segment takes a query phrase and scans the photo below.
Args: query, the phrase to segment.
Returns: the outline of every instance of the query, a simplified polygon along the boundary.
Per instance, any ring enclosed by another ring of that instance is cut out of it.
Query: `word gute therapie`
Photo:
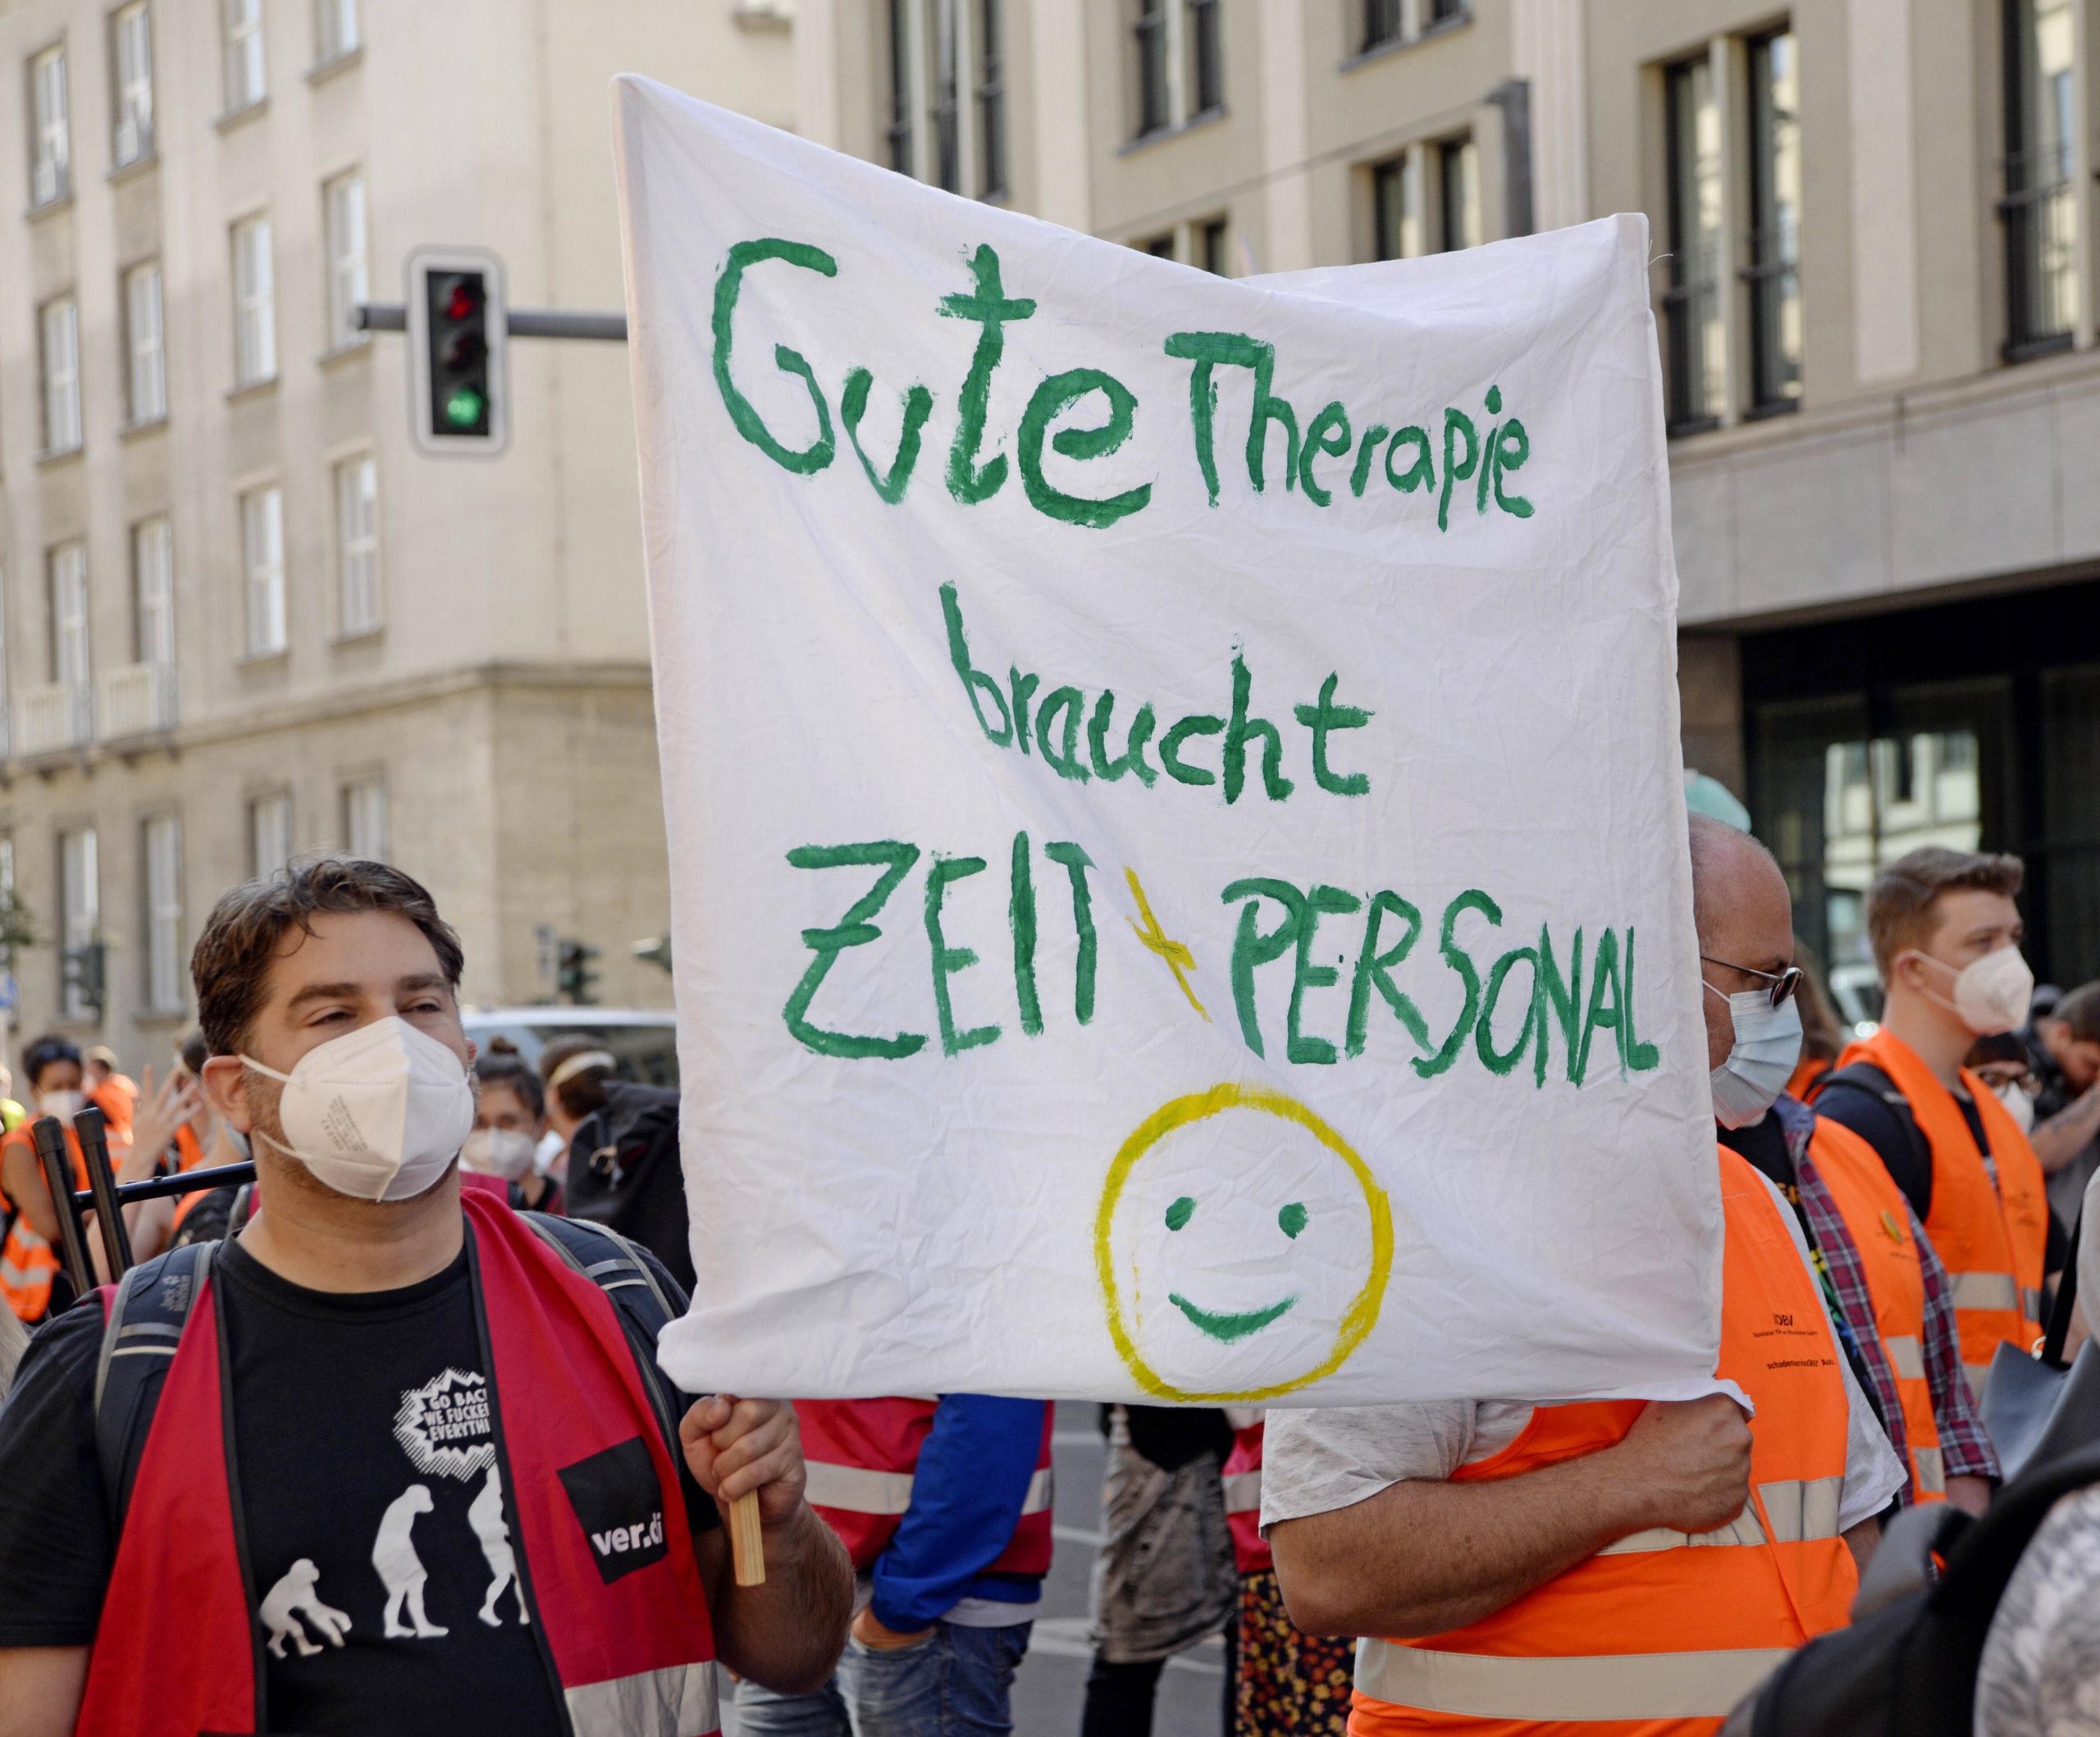
[[[1166,356],[1189,362],[1188,408],[1193,455],[1213,508],[1220,499],[1217,410],[1220,369],[1247,369],[1254,388],[1243,451],[1249,482],[1258,495],[1266,490],[1271,429],[1283,432],[1282,486],[1324,509],[1340,488],[1361,499],[1376,477],[1392,490],[1435,500],[1438,530],[1449,531],[1454,504],[1527,519],[1534,506],[1506,484],[1531,455],[1528,432],[1514,415],[1501,420],[1502,393],[1494,385],[1485,394],[1485,418],[1447,406],[1436,437],[1427,423],[1355,422],[1340,400],[1330,402],[1306,420],[1275,389],[1275,346],[1242,332],[1175,331],[1163,340]],[[1081,367],[1045,376],[1031,393],[1018,428],[1014,452],[1025,498],[1045,516],[1075,526],[1102,529],[1144,508],[1153,495],[1151,481],[1104,497],[1076,495],[1052,483],[1043,469],[1043,446],[1077,463],[1107,458],[1121,449],[1135,427],[1139,401],[1125,383],[1101,368]],[[833,279],[840,269],[833,255],[810,243],[767,237],[733,244],[716,284],[712,316],[713,375],[737,432],[785,470],[808,476],[829,467],[838,450],[830,402],[804,354],[784,343],[774,349],[775,367],[804,383],[815,419],[815,436],[802,447],[789,446],[767,423],[737,385],[733,361],[736,309],[749,271],[773,262]],[[979,326],[973,357],[959,391],[946,466],[946,488],[964,506],[989,499],[1007,483],[1011,466],[1003,451],[984,455],[991,385],[1004,354],[1006,326],[1034,317],[1038,303],[1006,293],[998,253],[981,244],[971,258],[972,290],[942,298],[938,313]],[[868,452],[860,433],[874,384],[870,371],[856,365],[847,372],[838,395],[838,417],[869,484],[889,504],[903,500],[916,468],[936,398],[923,383],[905,389],[899,442],[885,467]],[[1105,413],[1093,426],[1056,426],[1096,397]]]

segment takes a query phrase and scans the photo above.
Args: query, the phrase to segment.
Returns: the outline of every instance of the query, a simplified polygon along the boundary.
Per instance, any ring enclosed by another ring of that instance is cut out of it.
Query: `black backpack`
[[[571,1218],[588,1220],[619,1232],[654,1253],[682,1289],[691,1292],[696,1278],[689,1247],[689,1220],[680,1160],[678,1091],[670,1088],[615,1082],[606,1084],[605,1106],[582,1124],[572,1140],[564,1184],[566,1211]]]
[[[2002,1489],[1980,1520],[1945,1502],[1906,1509],[1889,1528],[1863,1580],[1851,1626],[1817,1639],[1794,1654],[1730,1717],[1721,1737],[1971,1737],[1978,1670],[1990,1625],[2009,1580],[2037,1530],[2059,1498],[2100,1481],[2100,1444],[2091,1443],[2036,1465]],[[1936,1580],[1931,1574],[1935,1555],[1946,1564]]]
[[[1929,1215],[1933,1171],[1931,1149],[1909,1103],[1883,1070],[1870,1062],[1859,1061],[1826,1074],[1814,1087],[1809,1097],[1811,1105],[1819,1105],[1826,1092],[1853,1091],[1879,1101],[1891,1111],[1897,1123],[1924,1179],[1924,1198],[1915,1208],[1920,1222]]]
[[[182,1332],[221,1243],[210,1240],[178,1247],[131,1269],[110,1292],[93,1397],[97,1449],[115,1536],[119,1537],[159,1397]],[[678,1397],[665,1384],[654,1361],[657,1334],[682,1312],[628,1240],[602,1227],[532,1213],[518,1215],[572,1267],[599,1285],[615,1306],[675,1466],[682,1461]]]

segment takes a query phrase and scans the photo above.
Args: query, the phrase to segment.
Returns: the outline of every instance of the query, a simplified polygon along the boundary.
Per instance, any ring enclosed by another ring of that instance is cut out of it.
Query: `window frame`
[[[376,453],[368,449],[340,455],[331,467],[334,510],[336,590],[336,636],[339,640],[363,638],[383,631],[385,619],[381,577]],[[349,527],[354,472],[357,472],[365,524],[354,536]],[[353,561],[362,563],[361,588],[353,589]],[[363,613],[354,613],[351,604],[356,596],[365,598],[368,606]]]
[[[58,828],[57,837],[58,863],[58,964],[60,1019],[71,1024],[98,1021],[102,1009],[78,992],[78,986],[69,979],[65,966],[70,957],[95,945],[99,932],[99,854],[97,827],[92,823]],[[75,857],[80,868],[76,891]]]
[[[319,68],[327,66],[360,52],[364,44],[361,0],[315,0],[315,65]],[[346,16],[349,27],[346,34],[342,27]]]
[[[1777,189],[1780,122],[1773,104],[1770,62],[1774,45],[1784,39],[1793,60],[1791,77],[1799,91],[1799,41],[1789,21],[1745,39],[1743,46],[1747,80],[1747,209],[1752,224],[1746,239],[1746,263],[1740,275],[1746,290],[1749,352],[1747,419],[1792,412],[1801,404],[1802,357],[1798,349],[1792,358],[1791,391],[1786,390],[1778,336],[1787,300],[1800,307],[1799,213],[1796,211],[1791,233],[1779,217]],[[1792,129],[1798,194],[1801,144],[1798,112],[1786,121]]]
[[[385,863],[391,859],[390,804],[387,780],[382,771],[345,779],[340,787],[340,819],[345,853],[350,857]],[[377,845],[375,850],[362,850],[358,835],[359,799],[369,799],[376,813]]]
[[[185,874],[183,829],[179,809],[167,809],[142,815],[139,823],[139,882],[144,949],[141,989],[144,1011],[154,1015],[180,1015],[186,1009]],[[160,871],[165,866],[169,871],[164,886]],[[171,846],[162,846],[162,839],[171,839]]]
[[[92,633],[93,606],[85,537],[75,536],[50,545],[46,550],[47,608],[49,627],[48,664],[50,685],[70,687],[77,695],[91,688],[94,678]]]
[[[273,874],[290,863],[296,851],[292,791],[288,785],[250,795],[246,800],[247,850],[251,878],[260,878]],[[268,853],[276,859],[265,862],[262,823],[266,814],[275,815],[281,829],[282,851]]]
[[[1171,72],[1171,47],[1168,36],[1171,0],[1131,0],[1136,9],[1129,28],[1132,41],[1132,69],[1134,113],[1131,137],[1134,143],[1171,132],[1175,125]]]
[[[2044,179],[2034,163],[2045,148],[2029,138],[2030,106],[2039,108],[2042,80],[2030,56],[2035,30],[2035,0],[2002,0],[2003,142],[2000,195],[1995,206],[2002,225],[2006,313],[2002,358],[2009,364],[2065,350],[2075,343],[2081,260],[2075,180],[2075,134],[2081,119],[2075,112],[2056,147],[2055,173]],[[2032,318],[2040,272],[2036,267],[2051,247],[2042,226],[2067,220],[2071,239],[2061,249],[2069,263],[2061,268],[2070,280],[2069,308],[2061,311],[2058,324],[2045,326]]]
[[[1478,144],[1471,130],[1441,138],[1434,143],[1437,171],[1436,253],[1461,251],[1480,245],[1484,239],[1484,217],[1481,198]],[[1454,178],[1460,184],[1459,195],[1454,198]]]
[[[224,112],[227,116],[242,114],[267,102],[269,93],[264,0],[220,0]]]
[[[1186,61],[1184,125],[1224,113],[1226,107],[1223,38],[1221,0],[1183,0]]]
[[[363,347],[370,342],[371,334],[354,324],[356,307],[371,299],[368,212],[364,166],[359,163],[331,176],[322,183],[323,235],[326,253],[326,314],[330,353]],[[338,221],[354,205],[355,249],[345,250]],[[354,189],[354,200],[345,203],[343,195]]]
[[[972,48],[975,74],[974,91],[978,179],[976,198],[989,200],[1005,199],[1011,192],[1011,165],[1007,146],[1003,0],[974,0]]]
[[[240,491],[237,497],[241,556],[244,660],[257,661],[285,655],[288,650],[288,609],[281,482],[274,479],[259,481]],[[257,508],[269,507],[261,517],[275,548],[258,554],[256,538]]]
[[[141,517],[129,527],[134,663],[172,668],[176,660],[176,593],[171,518],[165,512]]]
[[[168,414],[165,319],[165,283],[161,259],[157,256],[135,262],[121,273],[121,303],[124,323],[127,426],[137,429],[165,421]],[[143,333],[139,289],[149,275],[152,285],[150,337]],[[150,403],[141,390],[142,377],[153,384]]]
[[[275,327],[273,237],[270,213],[265,210],[235,221],[230,226],[233,270],[235,391],[267,385],[277,378],[279,361]],[[258,280],[250,281],[251,272],[259,265]],[[249,244],[247,238],[260,236],[259,246]]]
[[[64,203],[71,195],[71,121],[66,43],[63,36],[30,55],[27,64],[30,134],[30,207],[34,212]],[[37,179],[48,169],[50,174],[50,189],[39,195]],[[46,68],[56,68],[56,76],[47,80]],[[46,106],[55,98],[55,108]]]
[[[1717,256],[1708,266],[1705,276],[1693,277],[1685,205],[1688,183],[1701,177],[1696,161],[1687,167],[1682,159],[1684,89],[1704,77],[1709,102],[1718,104],[1710,49],[1663,65],[1665,185],[1669,248],[1668,285],[1660,298],[1664,337],[1667,432],[1673,439],[1721,426],[1727,382],[1705,380],[1703,363],[1695,355],[1694,336],[1705,330],[1709,318],[1700,312],[1701,297],[1710,298],[1714,307],[1710,319],[1719,320],[1720,263]],[[1690,403],[1693,373],[1700,376],[1698,402]]]
[[[42,457],[52,458],[80,452],[84,445],[77,296],[70,288],[42,303],[38,309],[39,376],[43,437]],[[52,316],[63,314],[64,347],[68,353],[62,365],[54,355]]]
[[[112,170],[120,171],[153,158],[157,153],[153,126],[154,64],[150,0],[128,0],[109,15],[109,59],[112,108]],[[135,46],[141,64],[126,68],[127,39]],[[125,128],[131,128],[130,149],[125,150]]]

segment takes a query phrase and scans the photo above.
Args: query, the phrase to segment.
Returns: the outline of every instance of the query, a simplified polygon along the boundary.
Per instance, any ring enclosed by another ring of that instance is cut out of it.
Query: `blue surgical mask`
[[[1710,1074],[1715,1119],[1723,1128],[1734,1129],[1755,1124],[1784,1091],[1800,1059],[1802,1031],[1799,1007],[1792,996],[1774,1007],[1769,990],[1760,988],[1724,996],[1730,1008],[1734,1040],[1728,1057]],[[1710,983],[1704,986],[1710,994],[1722,994]]]

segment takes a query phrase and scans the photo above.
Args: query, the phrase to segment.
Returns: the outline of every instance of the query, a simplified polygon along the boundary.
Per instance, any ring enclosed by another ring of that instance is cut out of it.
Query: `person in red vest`
[[[859,1577],[859,1602],[848,1648],[833,1680],[811,1695],[738,1691],[738,1726],[746,1737],[951,1737],[1011,1730],[1011,1684],[1028,1644],[1052,1552],[1052,1406],[1040,1401],[951,1394],[796,1403],[806,1461],[808,1500],[843,1543]]]
[[[852,1593],[846,1555],[809,1505],[792,1411],[771,1400],[682,1397],[625,1327],[609,1292],[494,1193],[461,1191],[457,1156],[473,1121],[472,1055],[457,1008],[461,946],[420,884],[385,864],[325,859],[240,887],[219,900],[192,958],[200,1019],[212,1054],[202,1074],[214,1108],[252,1140],[264,1206],[234,1242],[172,1253],[140,1306],[186,1311],[174,1338],[112,1336],[116,1354],[169,1358],[141,1452],[111,1479],[97,1415],[106,1317],[101,1293],[42,1330],[0,1415],[0,1728],[13,1737],[194,1737],[197,1731],[693,1737],[716,1730],[715,1664],[790,1691],[823,1682],[843,1646]],[[765,1582],[735,1585],[722,1520],[734,1499],[755,1490],[763,1526]],[[681,1302],[657,1265],[632,1273]]]
[[[1735,1382],[1756,1407],[1753,1423],[1723,1394],[1673,1403],[1624,1401],[1542,1406],[1490,1400],[1268,1414],[1262,1515],[1291,1618],[1308,1633],[1359,1634],[1351,1737],[1447,1733],[1495,1737],[1578,1729],[1596,1737],[1706,1737],[1790,1649],[1847,1621],[1861,1563],[1879,1537],[1878,1516],[1905,1483],[1905,1471],[1848,1364],[1799,1221],[1773,1183],[1732,1151],[1717,1149],[1723,1233],[1719,1377]],[[1716,995],[1750,995],[1780,958],[1704,964]],[[1754,1051],[1763,1108],[1777,1098],[1797,1058],[1797,1042]],[[1707,1022],[1705,1063],[1717,1085],[1743,1054],[1732,1019]],[[1791,955],[1791,929],[1783,923],[1766,949]]]
[[[2024,1355],[2042,1332],[2042,1291],[2049,1247],[2049,1215],[2043,1170],[2026,1136],[1993,1092],[1961,1065],[1977,1037],[2016,1030],[2026,1020],[2034,980],[2019,950],[2024,928],[2015,900],[2024,874],[2018,858],[1922,846],[1885,868],[1868,888],[1865,912],[1868,937],[1886,993],[1880,1029],[1847,1048],[1815,1095],[1818,1114],[1847,1126],[1875,1150],[1926,1229],[1950,1276],[1967,1373],[1978,1392],[1998,1345],[2012,1344]]]

